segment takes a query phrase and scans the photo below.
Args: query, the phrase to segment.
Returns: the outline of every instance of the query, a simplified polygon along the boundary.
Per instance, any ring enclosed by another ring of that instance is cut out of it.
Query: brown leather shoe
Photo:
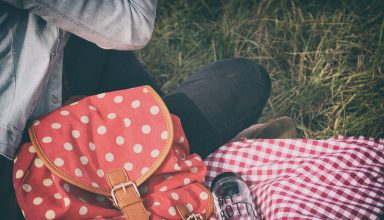
[[[270,120],[265,123],[261,124],[255,124],[247,128],[239,133],[233,140],[252,139],[291,139],[296,138],[296,127],[294,122],[291,118],[287,117],[282,117]]]

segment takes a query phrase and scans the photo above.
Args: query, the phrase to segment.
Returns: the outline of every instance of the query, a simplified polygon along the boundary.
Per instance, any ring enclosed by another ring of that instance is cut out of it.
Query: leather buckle
[[[193,214],[189,215],[186,219],[187,220],[202,220],[205,219],[201,216],[203,215],[198,214]]]
[[[131,181],[127,181],[129,182],[124,182],[114,186],[113,187],[111,191],[111,193],[114,205],[117,207],[119,207],[119,205],[115,195],[115,193],[117,190],[121,190],[121,189],[125,192],[126,192],[126,188],[132,186],[138,197],[140,197],[141,196],[135,183]]]

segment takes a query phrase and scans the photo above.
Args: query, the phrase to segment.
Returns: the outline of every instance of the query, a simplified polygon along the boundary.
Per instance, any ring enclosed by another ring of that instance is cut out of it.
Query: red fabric
[[[172,127],[167,125],[166,121],[169,116],[148,89],[144,87],[107,93],[96,95],[71,104],[51,113],[40,120],[34,122],[33,126],[38,142],[49,161],[68,176],[83,183],[106,191],[110,191],[104,175],[107,171],[124,167],[130,179],[136,181],[147,172],[159,160],[169,138],[168,133],[173,133]],[[177,127],[178,120],[175,116],[176,129],[178,130],[182,127]]]
[[[208,168],[206,180],[206,185],[210,185],[213,178],[223,172],[231,171],[240,174],[251,189],[253,199],[259,214],[266,219],[377,219],[384,211],[384,139],[339,137],[325,140],[298,139],[294,140],[284,139],[279,140],[271,139],[248,140],[229,143],[210,155],[205,161]]]
[[[176,116],[170,116],[164,104],[153,92],[149,87],[139,87],[132,89],[119,91],[92,96],[57,110],[34,123],[35,141],[39,144],[35,146],[29,143],[22,146],[18,155],[14,162],[14,185],[18,202],[26,219],[89,219],[93,218],[112,219],[124,219],[121,212],[113,206],[110,198],[94,192],[110,192],[105,175],[109,170],[120,169],[124,168],[130,180],[136,182],[145,206],[150,215],[150,219],[180,219],[176,212],[176,206],[183,203],[191,212],[203,214],[211,212],[211,196],[209,192],[202,184],[206,171],[206,166],[199,156],[189,153],[189,146],[179,120]],[[137,181],[151,171],[155,172],[142,184],[138,185]],[[71,184],[64,180],[64,176],[76,181],[76,185]],[[42,155],[46,157],[47,163],[51,163],[51,168],[47,167],[43,159]],[[167,142],[172,144],[168,153],[165,146]],[[86,190],[84,186],[92,187],[93,193]],[[59,169],[61,174],[54,173],[51,169]],[[37,155],[38,148],[42,151]],[[167,124],[167,115],[170,119]],[[156,169],[156,163],[160,166]]]

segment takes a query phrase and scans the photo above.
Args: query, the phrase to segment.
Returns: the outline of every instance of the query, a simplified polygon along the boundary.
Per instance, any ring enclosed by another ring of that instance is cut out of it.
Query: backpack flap
[[[173,127],[170,114],[163,101],[151,87],[146,86],[136,88],[100,94],[95,96],[88,97],[82,100],[63,107],[53,112],[34,124],[29,130],[30,137],[38,155],[52,172],[64,180],[80,188],[99,194],[107,196],[111,196],[111,188],[106,178],[108,171],[123,170],[128,178],[135,186],[139,186],[155,172],[166,157],[171,147],[173,138]]]

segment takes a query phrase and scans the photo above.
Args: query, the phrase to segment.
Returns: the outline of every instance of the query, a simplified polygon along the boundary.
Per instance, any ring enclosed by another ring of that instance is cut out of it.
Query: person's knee
[[[243,74],[254,75],[254,76],[250,78],[254,78],[258,79],[258,83],[270,87],[271,83],[270,77],[268,73],[263,66],[247,58],[241,58],[233,58],[233,62],[236,62],[238,66],[240,66],[244,68],[245,69],[249,69],[249,71],[243,71]]]
[[[236,71],[236,77],[237,77],[239,81],[243,81],[243,82],[239,84],[251,84],[258,87],[262,87],[265,91],[266,96],[268,97],[270,93],[271,89],[271,80],[269,75],[265,68],[259,64],[249,59],[245,58],[233,58],[228,60],[228,61],[233,63],[231,64],[238,67],[236,68],[242,71]]]

